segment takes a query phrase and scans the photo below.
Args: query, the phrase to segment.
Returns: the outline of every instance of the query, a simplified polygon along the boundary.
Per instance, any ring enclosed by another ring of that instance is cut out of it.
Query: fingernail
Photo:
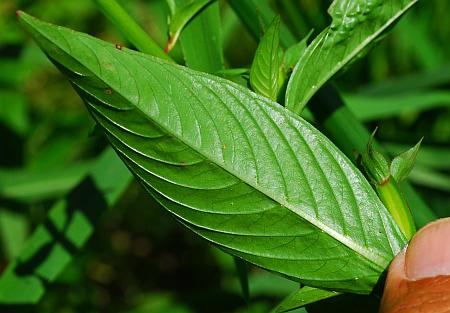
[[[429,278],[442,275],[450,275],[450,218],[445,218],[429,224],[419,231],[414,237],[410,243],[406,252],[405,259],[405,273],[407,278],[411,280],[417,280],[425,278]]]

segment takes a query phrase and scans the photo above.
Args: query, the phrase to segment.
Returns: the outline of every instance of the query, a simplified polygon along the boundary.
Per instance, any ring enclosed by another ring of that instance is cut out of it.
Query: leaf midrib
[[[150,118],[151,122],[156,124],[167,132],[171,134],[190,148],[198,153],[235,177],[252,187],[266,196],[276,203],[288,209],[317,228],[344,245],[354,252],[360,255],[374,265],[376,265],[380,270],[384,269],[389,260],[387,260],[381,256],[373,253],[370,249],[365,249],[347,237],[343,235],[301,210],[302,207],[293,206],[291,203],[287,203],[271,193],[238,175],[233,169],[229,168],[219,161],[214,158],[209,156],[202,151],[193,147],[188,143],[163,125]],[[133,105],[134,108],[148,118],[149,116],[132,101],[96,74],[80,60],[74,57],[62,47],[53,41],[46,34],[41,32],[39,28],[33,28],[37,31],[50,42],[72,58],[85,68],[89,70],[97,78],[112,88],[116,92]],[[134,54],[136,57],[147,58],[156,63],[178,66],[167,62],[163,60],[128,49],[123,48],[122,51],[126,49],[130,54]],[[251,93],[254,97],[264,101],[266,105],[270,106],[274,109],[279,110],[279,104],[275,103],[264,97],[257,95],[246,89],[246,91]],[[288,118],[293,118],[297,120],[302,120],[294,113],[286,110],[281,112]],[[241,92],[232,82],[227,82],[229,86],[238,91]],[[59,32],[63,27],[56,26],[55,30]],[[196,76],[204,77],[204,74],[197,72]],[[96,96],[89,92],[94,97],[100,101]],[[180,69],[184,70],[183,66],[179,66]],[[211,80],[208,76],[204,78]],[[60,35],[64,38],[64,33]],[[86,37],[92,37],[85,34]],[[81,41],[79,38],[73,37],[77,39]],[[99,39],[93,38],[97,41]]]

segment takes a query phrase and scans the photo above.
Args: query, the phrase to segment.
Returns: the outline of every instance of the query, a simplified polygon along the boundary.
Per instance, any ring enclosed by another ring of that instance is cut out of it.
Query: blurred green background
[[[100,13],[91,0],[33,0],[2,0],[0,4],[0,273],[18,254],[27,237],[45,218],[50,207],[73,187],[87,172],[95,159],[106,146],[106,141],[96,130],[80,99],[38,48],[19,27],[15,19],[15,11],[19,8],[44,20],[91,34],[108,41],[127,45],[126,39]],[[242,297],[232,258],[193,235],[154,202],[137,183],[133,181],[116,205],[104,214],[93,236],[31,312],[184,312],[267,312],[280,300],[299,286],[295,283],[255,268],[250,269],[251,302],[247,305]],[[377,137],[390,153],[395,154],[413,145],[423,136],[424,142],[410,180],[438,216],[450,216],[450,56],[450,2],[443,0],[419,2],[395,27],[391,34],[365,57],[334,80],[351,109],[372,130],[378,125]],[[325,12],[331,1],[305,0],[278,0],[271,3],[299,39],[313,29],[318,33],[331,21]],[[256,43],[229,6],[221,2],[225,62],[228,67],[250,67]],[[121,2],[161,46],[165,46],[168,10],[165,0],[130,0]],[[180,48],[174,48],[173,56],[182,63]]]

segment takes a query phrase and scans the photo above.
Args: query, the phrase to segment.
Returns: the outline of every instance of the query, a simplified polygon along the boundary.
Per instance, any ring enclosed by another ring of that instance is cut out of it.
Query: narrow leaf
[[[261,32],[261,21],[264,27],[265,26],[270,24],[276,16],[276,14],[270,5],[267,0],[229,0],[227,1],[248,29],[255,39],[259,39]],[[280,26],[281,31],[280,40],[281,45],[286,48],[293,45],[298,42],[287,26],[282,23]]]
[[[379,152],[374,145],[374,139],[376,128],[370,138],[367,144],[366,149],[362,154],[361,159],[361,164],[364,172],[369,181],[376,185],[382,185],[388,181],[390,177],[389,163],[382,153]]]
[[[324,136],[306,121],[275,103],[227,80],[172,64],[128,49],[116,49],[113,45],[77,32],[48,24],[22,13],[19,19],[49,57],[69,79],[98,123],[103,127],[108,138],[122,159],[152,195],[183,224],[201,236],[230,253],[259,266],[311,286],[360,293],[369,293],[389,263],[405,244],[405,239],[367,181],[348,159]]]
[[[181,34],[180,41],[185,61],[187,67],[204,72],[213,73],[222,69],[224,64],[220,12],[219,4],[217,1],[209,5],[192,19],[186,26]],[[189,0],[178,0],[178,2],[187,3]]]
[[[47,199],[61,196],[77,184],[88,171],[92,165],[90,162],[88,162],[64,168],[47,169],[43,170],[17,169],[11,170],[0,170],[0,197],[8,199],[12,199],[27,202]]]
[[[158,45],[137,23],[122,7],[116,0],[95,0],[95,2],[104,14],[124,35],[138,50],[148,54],[153,55],[166,60],[171,60],[169,56],[163,52],[163,51]]]
[[[250,71],[250,83],[252,88],[255,92],[275,101],[277,100],[277,95],[279,90],[280,56],[279,35],[280,17],[276,16],[268,28],[261,40],[256,51]]]
[[[420,151],[416,158],[416,164],[427,167],[437,170],[450,170],[450,147],[432,146],[425,146],[421,144]],[[409,148],[407,145],[403,144],[393,143],[389,143],[383,142],[383,145],[392,157],[403,152]]]
[[[340,293],[332,291],[304,286],[291,294],[278,305],[274,312],[277,313],[288,312],[302,307],[309,304],[322,300],[336,296],[340,295]]]
[[[249,284],[248,269],[248,267],[247,262],[240,258],[236,257],[233,257],[240,284],[242,292],[243,297],[247,304],[250,300]]]
[[[409,176],[409,180],[414,184],[443,191],[444,192],[450,192],[450,177],[448,174],[437,171],[425,166],[415,166],[411,172]]]
[[[294,67],[297,63],[300,58],[305,51],[307,47],[307,42],[312,33],[312,29],[302,40],[288,48],[285,53],[283,62],[286,70],[288,71],[292,71]]]
[[[185,26],[197,13],[214,0],[196,0],[189,3],[180,8],[175,7],[174,13],[171,18],[169,26],[169,39],[167,45],[165,49],[166,52],[170,51],[176,43],[181,32]]]
[[[399,155],[394,158],[391,163],[390,168],[390,172],[397,182],[403,181],[408,175],[411,171],[414,166],[417,154],[419,150],[423,137],[415,146]]]
[[[334,0],[328,11],[332,18],[332,24],[319,34],[308,47],[296,66],[289,82],[286,95],[286,107],[297,113],[301,112],[311,96],[335,74],[356,57],[361,56],[376,39],[391,26],[411,7],[419,0],[389,0],[385,1],[377,0]]]

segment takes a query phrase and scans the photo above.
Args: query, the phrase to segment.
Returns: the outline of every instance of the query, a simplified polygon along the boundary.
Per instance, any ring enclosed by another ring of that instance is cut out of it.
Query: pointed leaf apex
[[[390,166],[390,173],[393,178],[398,182],[403,181],[409,174],[414,166],[417,154],[420,148],[421,143],[423,139],[423,136],[416,145],[410,149],[402,153],[394,158]]]
[[[279,82],[281,60],[282,54],[280,54],[279,38],[280,18],[277,14],[274,18],[261,39],[257,48],[252,64],[250,74],[250,85],[255,92],[268,98],[276,102],[279,90],[281,86]]]
[[[389,179],[390,175],[389,164],[385,157],[379,152],[375,149],[373,145],[374,141],[374,137],[377,130],[377,127],[373,132],[367,144],[366,150],[364,152],[361,157],[361,161],[364,172],[371,182],[377,185],[382,185],[386,183]]]

